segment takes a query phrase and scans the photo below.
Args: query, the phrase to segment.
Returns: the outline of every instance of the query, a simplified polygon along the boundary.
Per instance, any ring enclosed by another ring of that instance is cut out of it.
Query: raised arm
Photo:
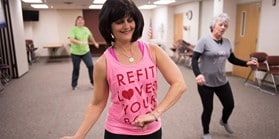
[[[93,36],[93,35],[89,37],[89,42],[95,44],[93,45],[97,48],[99,48],[99,44],[98,44]]]
[[[232,62],[232,64],[246,67],[249,66],[257,66],[258,68],[259,64],[257,60],[253,60],[245,61],[240,59],[236,57],[235,57],[234,53],[231,53],[228,59],[231,64]]]

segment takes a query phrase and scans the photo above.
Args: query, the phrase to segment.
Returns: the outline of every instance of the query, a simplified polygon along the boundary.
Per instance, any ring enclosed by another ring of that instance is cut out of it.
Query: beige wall
[[[143,11],[145,22],[144,30],[142,39],[148,41],[147,34],[148,29],[150,20],[152,17],[153,34],[155,41],[159,41],[164,43],[168,47],[172,47],[173,35],[173,28],[172,30],[173,22],[173,18],[170,17],[176,13],[186,13],[189,9],[193,10],[193,18],[190,22],[186,22],[185,18],[185,24],[190,24],[191,28],[190,32],[184,32],[183,37],[186,40],[190,40],[191,43],[195,44],[199,37],[209,33],[209,23],[213,15],[214,11],[213,7],[214,3],[214,0],[205,0],[201,2],[186,3],[173,7],[163,7],[152,10]],[[40,10],[40,21],[36,23],[36,22],[29,23],[25,22],[24,25],[25,32],[25,36],[33,38],[36,46],[40,47],[40,51],[41,55],[48,55],[48,51],[42,48],[43,45],[49,43],[55,43],[59,42],[62,43],[67,44],[66,35],[69,29],[73,24],[75,17],[82,14],[82,10]],[[279,26],[275,26],[279,23],[278,18],[273,17],[278,16],[279,10],[279,4],[272,6],[270,0],[262,0],[262,6],[260,24],[259,37],[258,50],[267,52],[269,54],[278,54],[279,49],[278,48],[276,35],[270,35],[270,32],[279,32]],[[231,19],[229,30],[225,33],[225,37],[228,37],[234,45],[234,37],[236,13],[236,1],[220,1],[224,3],[223,7],[223,11],[228,13],[230,15]],[[227,71],[231,71],[232,67],[230,65],[227,67]],[[65,47],[65,51],[67,51],[67,47]],[[254,0],[250,0],[251,2],[256,1]]]
[[[39,13],[39,21],[33,22],[24,22],[25,35],[25,39],[33,39],[35,47],[38,47],[38,52],[40,56],[48,56],[49,54],[48,50],[42,47],[45,45],[50,44],[52,44],[60,43],[64,44],[64,49],[59,49],[57,52],[58,55],[69,55],[69,49],[67,45],[68,44],[67,35],[70,29],[74,24],[74,22],[77,16],[82,15],[82,11],[80,10],[40,10]]]
[[[262,2],[262,6],[261,10],[260,19],[259,36],[257,50],[259,51],[263,51],[270,55],[278,55],[279,53],[279,47],[278,43],[279,37],[278,38],[279,28],[279,3],[277,0],[277,4],[276,6],[272,6],[272,0],[263,0]]]

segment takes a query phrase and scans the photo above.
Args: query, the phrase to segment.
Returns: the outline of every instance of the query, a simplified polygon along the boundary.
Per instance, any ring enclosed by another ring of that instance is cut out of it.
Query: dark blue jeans
[[[91,54],[90,52],[89,52],[84,55],[77,55],[71,54],[72,61],[73,65],[72,80],[72,84],[71,82],[72,87],[76,87],[78,83],[79,74],[80,68],[80,63],[82,59],[88,69],[88,71],[90,82],[93,85],[94,84],[93,79],[93,71],[94,67]]]

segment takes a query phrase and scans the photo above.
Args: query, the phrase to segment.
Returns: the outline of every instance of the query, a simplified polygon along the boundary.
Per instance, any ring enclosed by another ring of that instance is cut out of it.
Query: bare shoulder
[[[101,55],[97,60],[95,63],[94,68],[95,69],[98,71],[106,71],[106,59],[104,55]]]
[[[148,44],[151,51],[154,52],[156,51],[156,49],[160,48],[157,44],[151,43]]]
[[[157,62],[158,57],[160,59],[163,57],[167,57],[167,55],[165,51],[159,46],[156,44],[149,44],[149,46],[151,53],[154,59],[155,58]]]

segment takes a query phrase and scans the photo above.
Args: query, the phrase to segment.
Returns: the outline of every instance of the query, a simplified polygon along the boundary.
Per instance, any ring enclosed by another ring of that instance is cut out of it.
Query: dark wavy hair
[[[136,25],[135,30],[132,36],[131,42],[133,42],[140,38],[142,35],[143,28],[144,26],[144,22],[143,17],[141,11],[140,11],[132,0],[107,0],[104,4],[100,12],[99,19],[99,30],[101,34],[105,40],[107,44],[107,45],[111,46],[114,41],[115,43],[115,39],[112,36],[112,29],[111,27],[112,23],[126,16],[132,17],[134,20]]]

